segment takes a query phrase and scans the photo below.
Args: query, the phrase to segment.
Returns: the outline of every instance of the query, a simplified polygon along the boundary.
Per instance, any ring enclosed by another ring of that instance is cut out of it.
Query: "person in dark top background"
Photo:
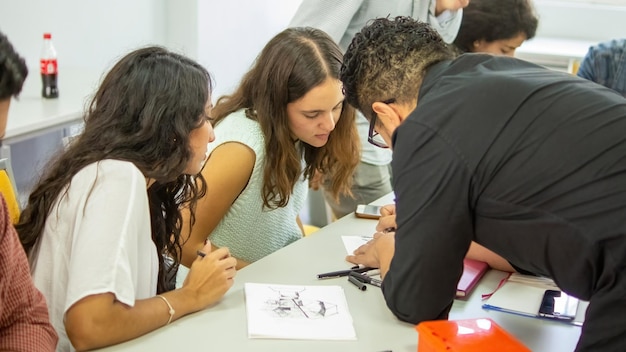
[[[383,293],[388,306],[399,319],[416,324],[425,320],[446,319],[454,299],[457,282],[462,272],[462,261],[472,240],[505,258],[518,270],[552,278],[567,293],[590,302],[576,351],[622,351],[626,350],[626,164],[626,100],[614,91],[571,75],[553,71],[518,59],[480,54],[464,54],[455,59],[436,32],[426,24],[406,17],[380,18],[367,25],[355,37],[345,53],[341,76],[348,102],[360,110],[371,123],[370,140],[381,146],[393,144],[393,185],[396,197],[397,233],[377,233],[372,241],[347,258],[352,263],[379,267],[384,280]]]

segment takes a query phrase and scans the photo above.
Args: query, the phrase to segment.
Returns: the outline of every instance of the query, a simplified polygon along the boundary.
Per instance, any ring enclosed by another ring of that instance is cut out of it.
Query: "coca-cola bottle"
[[[40,62],[40,69],[42,80],[42,97],[47,98],[57,98],[59,93],[57,83],[57,76],[58,72],[57,65],[57,54],[52,42],[51,33],[43,33],[44,42]]]

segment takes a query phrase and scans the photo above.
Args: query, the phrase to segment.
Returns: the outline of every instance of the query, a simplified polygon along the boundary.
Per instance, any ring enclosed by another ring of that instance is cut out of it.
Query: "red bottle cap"
[[[44,39],[51,39],[51,33],[44,33],[43,36]]]

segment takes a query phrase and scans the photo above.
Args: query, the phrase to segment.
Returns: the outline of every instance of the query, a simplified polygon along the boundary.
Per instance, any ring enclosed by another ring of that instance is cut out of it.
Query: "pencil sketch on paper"
[[[319,299],[307,297],[306,288],[277,288],[269,286],[270,291],[275,293],[274,297],[269,298],[265,301],[266,307],[265,309],[272,312],[277,316],[283,318],[293,318],[318,319],[338,314],[338,309],[337,304]]]
[[[248,321],[248,336],[252,338],[316,339],[343,340],[356,340],[356,335],[343,289],[339,286],[324,285],[314,286],[249,283],[245,283],[245,290],[246,309]]]

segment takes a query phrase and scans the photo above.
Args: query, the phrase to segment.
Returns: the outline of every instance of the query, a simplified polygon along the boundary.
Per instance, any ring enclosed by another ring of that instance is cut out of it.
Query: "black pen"
[[[362,291],[365,291],[367,288],[366,284],[355,277],[351,275],[349,275],[348,280],[358,288]]]
[[[382,281],[360,273],[355,272],[351,272],[349,275],[350,277],[354,277],[355,279],[360,281],[364,283],[370,284],[374,286],[381,287]]]
[[[351,272],[355,272],[360,273],[369,271],[374,269],[375,268],[367,267],[361,267],[357,266],[350,269],[330,272],[318,274],[317,277],[319,279],[335,278],[337,277],[348,276]]]

